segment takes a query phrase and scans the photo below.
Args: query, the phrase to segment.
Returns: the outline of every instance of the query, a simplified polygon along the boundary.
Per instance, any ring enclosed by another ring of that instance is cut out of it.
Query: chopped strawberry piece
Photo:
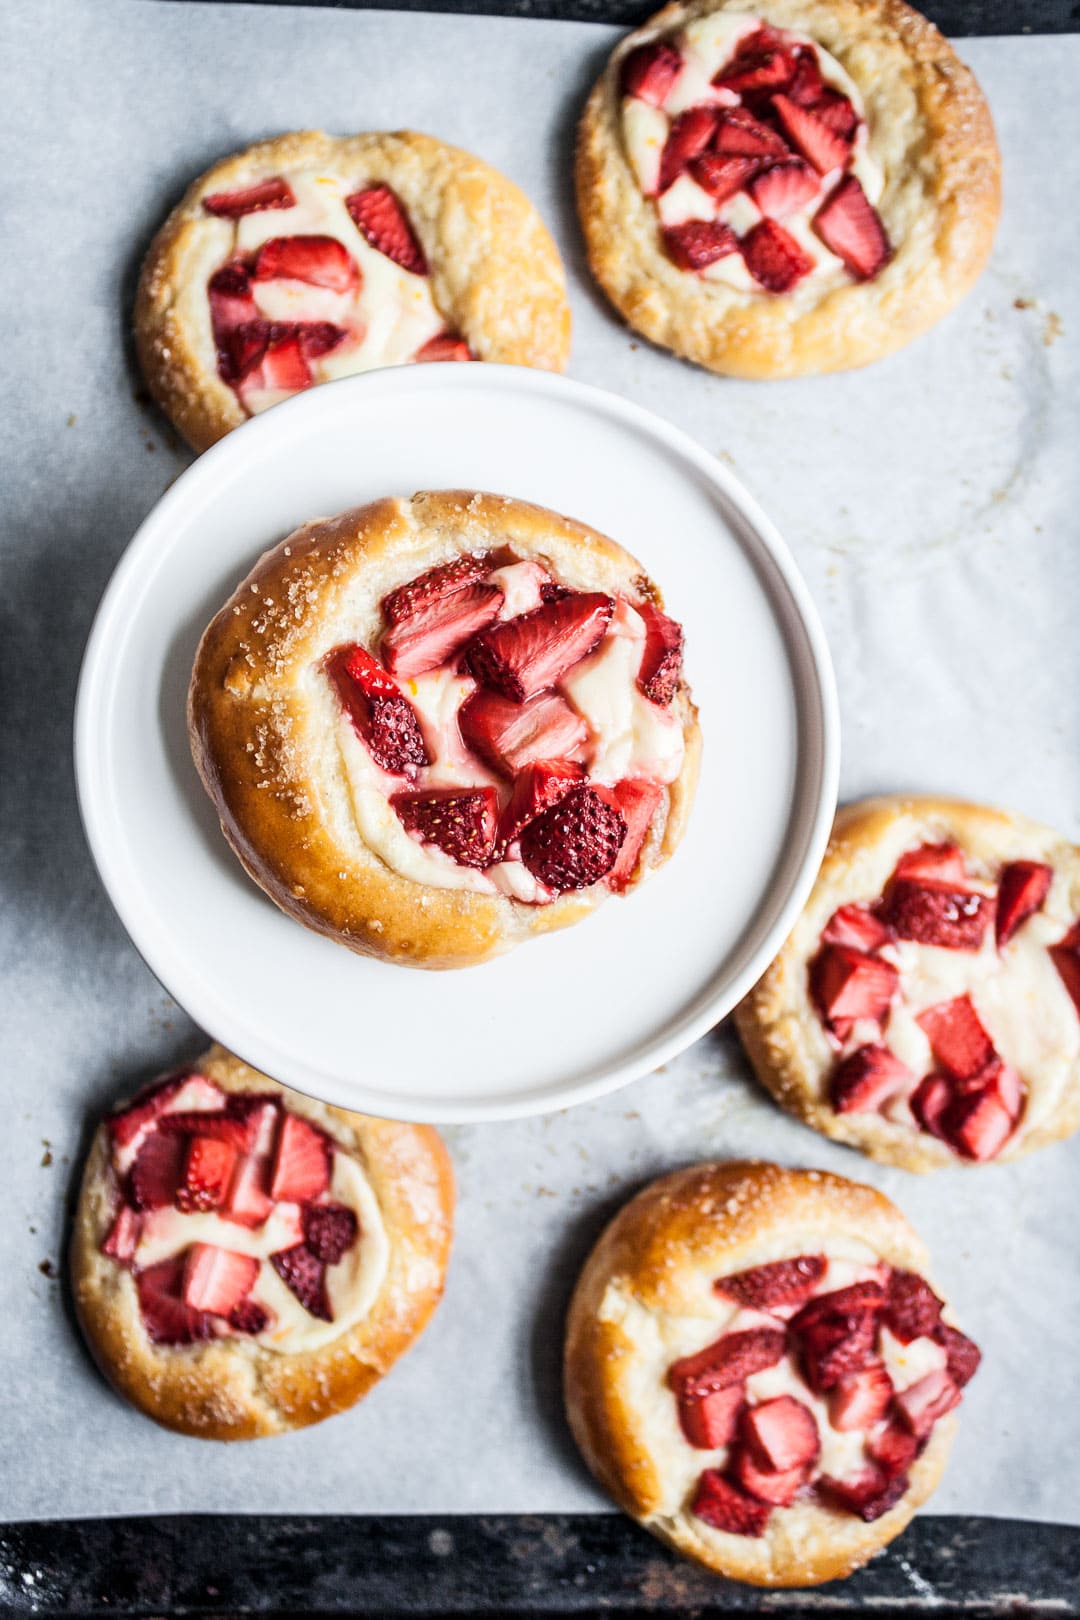
[[[338,1263],[355,1242],[359,1232],[357,1217],[351,1208],[338,1202],[309,1205],[302,1211],[302,1227],[305,1244],[317,1258],[329,1266]]]
[[[437,334],[421,346],[413,357],[416,363],[457,362],[471,361],[476,358],[465,341],[448,330]]]
[[[920,1445],[911,1432],[898,1418],[893,1417],[885,1426],[866,1440],[867,1453],[890,1477],[906,1473],[919,1451]]]
[[[799,46],[794,52],[794,69],[792,77],[785,89],[786,96],[799,106],[816,106],[826,93],[827,87],[820,71],[816,52],[812,46]]]
[[[288,1288],[312,1316],[325,1321],[333,1321],[333,1315],[326,1292],[325,1279],[326,1266],[302,1243],[270,1255],[270,1262]]]
[[[230,1183],[237,1155],[235,1148],[219,1138],[199,1136],[187,1139],[187,1150],[183,1178],[176,1194],[176,1206],[185,1213],[205,1212],[217,1208],[224,1200]]]
[[[807,1406],[792,1396],[784,1395],[763,1402],[746,1410],[742,1423],[742,1432],[760,1466],[781,1473],[794,1469],[809,1471],[820,1455],[820,1437],[814,1416]]]
[[[750,1496],[715,1470],[705,1470],[700,1476],[690,1509],[691,1513],[713,1528],[732,1534],[759,1537],[765,1532],[770,1512],[769,1506]]]
[[[745,1446],[736,1450],[732,1470],[736,1483],[755,1499],[771,1506],[787,1507],[807,1481],[807,1470],[800,1467],[779,1471],[765,1467],[749,1447]]]
[[[992,914],[992,899],[983,894],[951,883],[895,877],[888,886],[883,903],[884,918],[900,938],[948,949],[975,951],[980,947]]]
[[[661,107],[683,68],[682,58],[678,50],[666,42],[658,41],[638,47],[624,61],[622,73],[622,94],[639,99],[657,108]]]
[[[961,1389],[969,1382],[979,1367],[982,1357],[978,1346],[966,1335],[949,1325],[941,1323],[938,1332],[938,1336],[946,1351],[947,1358],[946,1371],[955,1385]]]
[[[809,1298],[825,1273],[827,1263],[824,1255],[805,1255],[794,1259],[772,1262],[718,1279],[713,1283],[714,1291],[747,1307],[769,1311],[775,1306],[799,1304]]]
[[[893,875],[897,878],[917,878],[966,885],[968,875],[964,853],[955,845],[947,842],[934,845],[928,844],[907,852],[900,857]]]
[[[196,1136],[223,1141],[238,1152],[250,1151],[253,1144],[253,1131],[250,1123],[223,1110],[219,1112],[203,1111],[181,1111],[171,1112],[163,1116],[158,1128],[166,1134],[173,1135]]]
[[[1040,910],[1045,900],[1053,879],[1053,868],[1043,863],[1028,861],[1016,861],[1005,866],[1000,876],[996,917],[996,936],[998,947],[1003,947],[1026,920]]]
[[[460,865],[482,869],[492,863],[495,844],[499,809],[497,795],[494,788],[476,789],[444,788],[419,793],[401,793],[393,796],[391,803],[406,829],[417,835],[422,843],[435,845]]]
[[[849,947],[826,946],[810,965],[810,991],[823,1021],[830,1024],[839,1019],[850,1020],[865,1019],[879,1022],[885,1017],[899,982],[899,974],[892,964]]]
[[[891,1268],[887,1285],[884,1321],[895,1338],[906,1345],[919,1337],[933,1337],[939,1328],[943,1303],[920,1274],[897,1268]]]
[[[387,594],[380,605],[388,625],[398,626],[432,610],[436,605],[476,584],[491,571],[492,563],[490,557],[478,554],[463,554],[449,562],[430,569]]]
[[[252,296],[250,272],[244,260],[233,260],[224,265],[209,278],[208,293],[213,331],[219,350],[230,333],[259,317],[257,307]]]
[[[885,1045],[871,1044],[862,1047],[843,1060],[832,1076],[830,1094],[833,1107],[837,1113],[875,1111],[909,1084],[914,1078],[906,1065]]]
[[[718,114],[714,109],[707,107],[693,107],[682,113],[673,121],[662,153],[658,189],[661,193],[669,188],[689,165],[691,161],[701,155],[709,146],[716,129]]]
[[[851,149],[850,143],[837,133],[810,108],[796,103],[783,94],[773,97],[772,105],[786,134],[799,151],[819,174],[826,174],[847,164]]]
[[[782,1330],[761,1327],[726,1334],[697,1353],[677,1360],[668,1369],[668,1382],[681,1400],[693,1400],[734,1384],[743,1384],[748,1376],[777,1364],[784,1352],[785,1336]]]
[[[859,123],[859,117],[849,99],[840,92],[830,89],[824,91],[818,100],[813,103],[813,109],[818,119],[836,134],[849,143],[853,142]],[[794,100],[798,99],[789,87],[787,94]]]
[[[814,1298],[791,1320],[790,1329],[799,1344],[808,1384],[818,1393],[825,1393],[849,1375],[861,1371],[873,1357],[876,1339],[878,1314],[884,1305],[885,1291],[876,1283],[864,1282]]]
[[[795,68],[794,55],[763,30],[741,43],[736,57],[715,75],[712,82],[718,87],[734,91],[741,95],[754,94],[781,89],[789,83]]]
[[[717,220],[689,220],[681,224],[664,227],[661,232],[667,254],[679,269],[689,272],[700,271],[727,255],[738,251],[738,240],[731,227]]]
[[[221,330],[215,325],[220,375],[233,387],[244,381],[246,389],[284,385],[305,388],[310,381],[305,362],[320,357],[340,344],[348,335],[344,329],[329,322],[269,322],[257,316],[243,321],[230,330]],[[305,365],[303,375],[296,360],[296,349]]]
[[[555,804],[584,779],[585,773],[583,766],[564,760],[537,760],[525,766],[515,778],[512,796],[502,816],[499,832],[499,844],[504,847],[511,845],[526,825],[538,815]]]
[[[136,1144],[154,1122],[175,1106],[183,1103],[185,1107],[193,1109],[204,1103],[209,1108],[220,1107],[222,1094],[216,1086],[202,1075],[183,1070],[140,1094],[136,1101],[120,1112],[109,1117],[107,1124],[114,1149],[129,1148]]]
[[[270,1159],[262,1153],[238,1158],[220,1215],[224,1218],[253,1229],[263,1224],[273,1210],[274,1202],[267,1191],[270,1169]]]
[[[271,1319],[268,1311],[256,1301],[251,1299],[242,1299],[230,1312],[228,1318],[230,1327],[236,1332],[254,1336],[264,1331],[270,1324]]]
[[[226,1110],[231,1116],[244,1122],[247,1133],[247,1144],[250,1151],[257,1154],[269,1154],[273,1148],[282,1111],[280,1101],[276,1096],[258,1092],[230,1093],[226,1105]]]
[[[905,1474],[890,1476],[879,1466],[872,1466],[853,1476],[842,1480],[823,1475],[817,1482],[817,1487],[823,1499],[833,1506],[855,1514],[865,1522],[870,1523],[880,1518],[898,1503],[907,1491],[909,1481]]]
[[[752,275],[766,291],[778,294],[786,292],[813,269],[813,261],[792,236],[775,220],[763,219],[743,238],[742,250],[745,261]]]
[[[568,670],[592,652],[607,631],[615,607],[612,598],[600,593],[573,593],[558,600],[547,602],[530,612],[488,628],[475,637],[466,655],[469,668],[480,683],[494,688],[517,703],[556,683]]]
[[[539,692],[522,705],[492,691],[480,688],[462,705],[458,717],[462,737],[472,750],[498,770],[513,777],[538,761],[557,760],[564,764],[582,751],[588,737],[588,725],[557,692]]]
[[[832,192],[814,219],[814,229],[830,251],[842,259],[850,274],[861,281],[871,279],[889,262],[893,251],[881,220],[866,196],[859,181],[852,175],[846,175]]]
[[[360,283],[360,270],[342,242],[333,237],[322,235],[293,235],[270,239],[262,245],[255,258],[253,277],[255,281],[282,279],[296,280],[344,294],[354,293]]]
[[[1080,922],[1077,922],[1057,944],[1048,947],[1049,954],[1079,1013],[1080,1011]]]
[[[259,1260],[254,1256],[221,1248],[207,1243],[196,1243],[187,1252],[183,1283],[183,1296],[185,1303],[194,1309],[226,1317],[251,1290],[259,1273]]]
[[[917,1440],[928,1438],[937,1420],[958,1405],[961,1397],[959,1390],[946,1370],[935,1370],[901,1392],[896,1398],[897,1410]]]
[[[183,1286],[186,1257],[178,1255],[136,1272],[135,1279],[144,1326],[151,1341],[158,1344],[179,1345],[204,1341],[214,1337],[217,1331],[212,1317],[207,1313],[193,1308],[183,1300]]]
[[[646,640],[638,677],[638,684],[646,697],[661,706],[670,704],[677,689],[682,667],[683,632],[680,625],[649,602],[644,602],[635,609],[646,626]]]
[[[917,1022],[927,1036],[936,1061],[953,1079],[968,1080],[982,1073],[995,1057],[994,1047],[976,1012],[969,995],[933,1005],[917,1016]]]
[[[862,952],[873,954],[891,939],[890,929],[864,905],[849,904],[840,907],[831,917],[822,934],[823,943],[849,946]]]
[[[739,1417],[745,1404],[745,1385],[739,1383],[718,1389],[691,1400],[679,1399],[677,1409],[682,1432],[692,1447],[702,1449],[715,1449],[727,1445],[737,1433]]]
[[[953,1098],[942,1119],[941,1126],[943,1136],[960,1156],[982,1163],[997,1156],[1014,1129],[1015,1118],[998,1094],[992,1082],[971,1094]]]
[[[621,814],[626,824],[626,834],[617,859],[605,880],[609,888],[617,892],[623,891],[629,884],[637,867],[639,856],[650,826],[664,798],[664,789],[658,785],[644,780],[628,779],[617,783],[614,788],[604,790],[603,794]]]
[[[529,872],[547,887],[561,892],[588,887],[604,878],[614,867],[627,832],[627,826],[622,814],[590,787],[582,786],[573,789],[555,805],[531,821],[523,831],[520,841],[521,859]]]
[[[201,200],[205,211],[215,216],[235,219],[247,214],[272,209],[283,209],[295,206],[295,197],[287,181],[281,177],[275,177],[245,189],[228,192],[212,193]]]
[[[396,684],[369,653],[359,645],[339,649],[329,657],[328,667],[350,719],[377,764],[391,774],[414,776],[417,768],[430,762],[416,714]]]
[[[873,1358],[859,1371],[840,1380],[830,1391],[828,1397],[829,1420],[832,1427],[841,1432],[871,1429],[884,1418],[892,1399],[893,1384],[882,1361]]]
[[[942,1118],[952,1099],[952,1092],[949,1082],[941,1075],[928,1075],[922,1080],[910,1099],[909,1105],[914,1116],[922,1128],[931,1134],[943,1139]]]
[[[718,205],[728,200],[742,190],[760,169],[764,160],[758,157],[740,156],[723,156],[715,152],[706,152],[691,163],[690,170],[693,179]]]
[[[428,268],[425,256],[402,206],[392,190],[384,184],[378,184],[350,195],[344,203],[357,228],[368,243],[407,271],[419,275],[427,275]]]
[[[299,392],[312,385],[313,380],[295,329],[286,325],[273,330],[256,365],[249,355],[240,361],[241,396],[267,392]]]
[[[282,1121],[269,1191],[273,1200],[304,1203],[319,1197],[328,1188],[331,1168],[331,1145],[325,1134],[309,1122],[288,1112]]]
[[[327,321],[295,323],[295,334],[299,342],[302,355],[308,361],[319,358],[339,345],[349,335],[346,330]]]
[[[817,194],[819,183],[817,175],[801,158],[791,158],[773,165],[750,182],[748,189],[754,201],[763,214],[773,219],[782,219],[791,213],[800,210]]]
[[[119,1263],[126,1265],[133,1259],[138,1240],[139,1230],[139,1220],[134,1210],[127,1204],[122,1204],[102,1245],[102,1252]]]
[[[785,159],[791,155],[791,149],[779,132],[757,118],[744,107],[725,109],[721,111],[713,145],[718,154],[778,159]]]
[[[497,619],[504,600],[503,594],[496,586],[477,584],[448,595],[387,630],[382,641],[382,653],[391,672],[402,678],[411,678],[447,663],[477,634]]]
[[[130,1177],[131,1193],[135,1207],[141,1211],[165,1207],[173,1204],[184,1173],[187,1145],[184,1138],[169,1136],[155,1130],[144,1142],[135,1158]]]

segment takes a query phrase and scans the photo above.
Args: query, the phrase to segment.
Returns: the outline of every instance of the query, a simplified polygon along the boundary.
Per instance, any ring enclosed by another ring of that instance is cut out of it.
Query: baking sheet
[[[200,1036],[138,961],[99,887],[79,832],[70,761],[71,710],[79,659],[96,601],[128,538],[188,457],[141,394],[125,339],[135,275],[149,236],[190,178],[218,155],[283,128],[420,127],[479,152],[525,187],[553,227],[568,263],[576,327],[572,371],[662,412],[730,463],[776,519],[808,576],[831,638],[844,711],[844,795],[894,788],[956,791],[1008,804],[1080,835],[1076,633],[1080,556],[1076,545],[1080,217],[1073,208],[1080,38],[983,40],[961,44],[992,101],[1005,156],[1006,209],[992,266],[960,311],[907,351],[860,374],[762,386],[715,379],[653,351],[621,328],[585,279],[568,184],[571,132],[583,95],[617,32],[584,24],[303,9],[23,0],[3,12],[0,111],[7,133],[0,290],[6,321],[0,715],[0,984],[6,1112],[0,1143],[4,1220],[0,1283],[0,1516],[7,1518],[181,1511],[528,1512],[603,1509],[562,1425],[558,1381],[560,1317],[579,1264],[606,1217],[648,1176],[705,1155],[765,1155],[866,1177],[896,1199],[924,1232],[962,1323],[987,1350],[934,1511],[1080,1521],[1080,1403],[1073,1398],[1080,1309],[1075,1252],[1079,1139],[1007,1167],[918,1178],[878,1168],[787,1120],[753,1086],[730,1026],[720,1027],[667,1068],[603,1102],[529,1122],[447,1130],[462,1198],[447,1299],[424,1339],[360,1408],[307,1432],[231,1449],[166,1435],[112,1397],[83,1352],[57,1271],[87,1121],[127,1088],[199,1049]]]

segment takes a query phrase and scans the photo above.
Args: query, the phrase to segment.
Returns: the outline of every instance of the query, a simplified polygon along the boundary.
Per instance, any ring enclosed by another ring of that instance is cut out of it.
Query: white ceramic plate
[[[104,883],[137,948],[169,992],[215,1037],[271,1076],[331,1102],[386,1116],[439,1121],[494,1119],[548,1110],[610,1091],[668,1060],[728,1013],[773,958],[803,904],[818,868],[836,801],[839,717],[825,637],[803,582],[777,532],[728,471],[681,432],[624,399],[543,372],[486,365],[429,365],[386,370],[315,388],[249,422],[204,455],[169,490],[133,539],[102,600],[84,660],[75,721],[78,791],[89,843]],[[612,899],[591,919],[482,966],[436,975],[366,960],[288,920],[246,876],[226,845],[189,757],[184,696],[200,631],[260,553],[304,520],[387,494],[443,487],[475,487],[541,502],[609,533],[641,559],[687,632],[687,673],[700,708],[705,746],[700,788],[687,835],[673,860],[628,900]]]

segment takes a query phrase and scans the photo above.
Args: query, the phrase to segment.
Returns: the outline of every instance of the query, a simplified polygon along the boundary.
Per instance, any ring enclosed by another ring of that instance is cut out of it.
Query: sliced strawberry
[[[982,1357],[978,1346],[966,1335],[947,1324],[941,1323],[937,1334],[946,1351],[947,1357],[946,1371],[955,1385],[961,1389],[969,1382],[979,1367]]]
[[[255,281],[282,279],[296,280],[344,294],[353,293],[360,285],[360,271],[355,261],[338,239],[323,235],[293,235],[270,239],[262,245],[255,258],[253,277]]]
[[[295,206],[295,197],[287,181],[281,177],[275,177],[245,189],[211,194],[202,199],[202,205],[205,211],[215,216],[235,219],[247,214],[272,209],[283,209]]]
[[[186,1139],[187,1150],[182,1181],[176,1192],[176,1207],[185,1213],[206,1212],[217,1208],[223,1201],[229,1187],[237,1156],[235,1148],[220,1138],[196,1136]]]
[[[754,95],[781,89],[790,82],[795,68],[793,53],[783,47],[769,31],[761,30],[742,42],[734,59],[714,76],[712,84],[742,95]]]
[[[140,1148],[133,1164],[130,1177],[131,1193],[135,1207],[141,1211],[165,1207],[173,1204],[183,1177],[187,1150],[187,1140],[153,1131],[146,1139]]]
[[[122,1204],[102,1245],[102,1252],[119,1263],[125,1265],[133,1259],[139,1236],[139,1219],[134,1210],[127,1204]]]
[[[954,1079],[967,1080],[981,1073],[995,1058],[994,1047],[978,1016],[969,995],[965,995],[936,1004],[917,1015],[916,1021],[927,1036],[936,1061]]]
[[[826,1393],[850,1374],[860,1372],[874,1356],[878,1315],[884,1304],[884,1291],[877,1283],[865,1282],[813,1298],[792,1320],[789,1327],[799,1344],[807,1381],[816,1393]]]
[[[772,165],[750,182],[748,189],[755,203],[763,214],[774,219],[781,219],[801,209],[817,194],[819,182],[815,173],[802,159],[792,158]]]
[[[827,1262],[823,1255],[805,1255],[796,1258],[769,1263],[718,1279],[713,1283],[714,1291],[747,1307],[768,1311],[775,1306],[798,1304],[809,1298],[825,1273]]]
[[[260,317],[252,295],[250,270],[244,260],[233,260],[224,265],[209,278],[208,289],[212,325],[217,346],[221,351],[229,333]]]
[[[821,936],[823,943],[848,946],[871,955],[889,942],[891,935],[886,925],[865,906],[858,904],[849,904],[840,907],[831,917]]]
[[[270,1324],[271,1319],[267,1310],[255,1300],[243,1299],[229,1313],[228,1322],[233,1331],[253,1336],[263,1332]]]
[[[968,877],[966,862],[963,853],[955,844],[947,843],[927,844],[902,854],[892,875],[897,878],[917,878],[965,885]]]
[[[831,193],[813,221],[814,229],[827,247],[843,261],[850,274],[861,281],[871,279],[889,262],[893,251],[882,223],[855,176],[847,174]]]
[[[694,272],[702,270],[726,256],[739,250],[738,240],[731,227],[717,220],[689,220],[681,224],[662,228],[662,236],[666,250],[673,263],[683,271]]]
[[[662,194],[679,177],[692,161],[706,151],[716,130],[718,115],[715,109],[701,106],[688,109],[673,120],[661,158],[658,189]]]
[[[946,1370],[936,1370],[919,1380],[896,1396],[896,1407],[901,1417],[917,1440],[927,1439],[938,1419],[954,1408],[960,1401],[960,1391]]]
[[[263,1224],[272,1212],[275,1203],[268,1193],[270,1161],[266,1155],[254,1154],[238,1158],[220,1214],[224,1218],[253,1229]]]
[[[288,1288],[312,1316],[325,1321],[332,1321],[333,1317],[325,1286],[325,1265],[302,1243],[269,1255],[270,1262]]]
[[[760,158],[785,159],[791,155],[791,149],[780,133],[757,118],[744,107],[722,109],[714,140],[714,148],[720,154],[728,156],[734,155]]]
[[[302,1215],[302,1227],[305,1243],[317,1259],[328,1265],[337,1264],[356,1241],[359,1231],[357,1217],[351,1208],[338,1202],[305,1206]]]
[[[922,1128],[932,1135],[944,1139],[942,1119],[952,1099],[952,1090],[948,1081],[941,1075],[928,1075],[920,1083],[910,1098],[909,1105],[914,1116]]]
[[[807,1471],[799,1466],[783,1472],[765,1467],[749,1446],[742,1446],[735,1452],[732,1469],[735,1482],[752,1497],[770,1506],[788,1507],[807,1481]]]
[[[883,917],[900,938],[948,949],[973,951],[979,949],[992,916],[993,900],[984,894],[949,883],[921,879],[895,878],[889,883],[883,902]]]
[[[492,568],[490,557],[478,554],[464,554],[449,562],[430,569],[386,595],[380,604],[388,625],[399,626],[427,613],[447,599],[478,583]]]
[[[136,1272],[135,1279],[144,1326],[151,1341],[158,1344],[179,1345],[204,1341],[215,1336],[217,1328],[209,1314],[192,1308],[183,1300],[184,1256],[178,1255]]]
[[[417,835],[422,843],[435,845],[460,865],[482,869],[492,863],[499,813],[498,797],[493,787],[476,789],[444,788],[424,792],[395,794],[390,802],[407,830]]]
[[[829,1505],[855,1514],[865,1522],[870,1523],[880,1518],[898,1503],[907,1491],[909,1482],[905,1474],[890,1475],[877,1465],[872,1465],[859,1473],[842,1480],[823,1475],[817,1482],[817,1488],[823,1498]]]
[[[745,261],[752,275],[767,291],[778,294],[786,292],[813,269],[813,261],[790,234],[773,219],[763,219],[742,240],[742,250]]]
[[[872,1044],[862,1047],[843,1060],[833,1074],[830,1085],[830,1095],[833,1107],[837,1113],[876,1111],[886,1102],[910,1084],[914,1077],[904,1063],[886,1045]]]
[[[530,612],[491,627],[477,635],[466,652],[468,667],[481,684],[491,686],[519,704],[540,690],[554,685],[570,668],[591,653],[603,637],[611,621],[615,603],[609,596],[599,593],[575,593],[543,604]]]
[[[816,1421],[808,1407],[791,1395],[783,1395],[748,1408],[742,1419],[742,1433],[761,1467],[782,1473],[797,1469],[809,1472],[820,1453],[820,1438]]]
[[[637,606],[636,610],[646,627],[646,640],[638,677],[638,684],[646,697],[661,706],[669,705],[676,692],[682,668],[683,631],[680,625],[648,601]]]
[[[809,107],[798,104],[783,94],[773,96],[772,105],[786,134],[801,154],[819,174],[826,174],[847,164],[851,149],[851,144],[836,132]]]
[[[884,1418],[893,1397],[893,1385],[883,1362],[873,1358],[861,1370],[842,1379],[830,1391],[828,1397],[829,1420],[832,1427],[841,1432],[871,1429]]]
[[[417,351],[413,358],[418,363],[453,362],[468,362],[476,358],[465,341],[448,330],[427,340]]]
[[[759,157],[743,156],[724,156],[714,151],[704,153],[690,164],[690,171],[693,179],[718,205],[728,200],[746,187],[747,183],[759,172],[765,160]]]
[[[345,205],[357,228],[371,246],[411,273],[426,276],[428,268],[424,254],[405,212],[393,191],[383,183],[356,192],[345,199]]]
[[[713,1528],[732,1534],[759,1537],[765,1532],[770,1512],[769,1506],[750,1496],[715,1470],[705,1470],[700,1476],[690,1508],[691,1513]]]
[[[288,1112],[281,1123],[269,1192],[273,1200],[304,1203],[319,1197],[328,1187],[331,1168],[331,1145],[325,1134],[309,1122]]]
[[[227,1317],[235,1306],[251,1291],[259,1272],[259,1260],[254,1256],[225,1249],[206,1243],[196,1243],[187,1251],[183,1282],[183,1298],[186,1304],[196,1310]]]
[[[919,1337],[934,1337],[939,1327],[943,1303],[920,1274],[897,1268],[891,1268],[887,1285],[884,1321],[895,1338],[906,1345]]]
[[[692,1447],[702,1449],[715,1449],[727,1445],[734,1437],[737,1431],[740,1414],[745,1404],[745,1384],[739,1383],[712,1391],[693,1400],[679,1399],[677,1409],[682,1432]]]
[[[426,747],[416,714],[395,683],[376,660],[359,645],[341,648],[329,656],[328,667],[340,697],[358,733],[378,765],[391,774],[414,776],[418,767],[430,763]]]
[[[683,61],[680,52],[666,41],[656,41],[639,47],[626,56],[622,71],[622,94],[640,99],[657,108],[661,107],[682,69]]]
[[[1026,920],[1040,910],[1045,900],[1053,879],[1053,869],[1046,864],[1032,861],[1016,861],[1006,865],[1000,875],[995,927],[998,947],[1003,947]]]
[[[198,1136],[223,1141],[238,1152],[250,1151],[253,1144],[253,1129],[250,1123],[223,1110],[219,1112],[201,1111],[181,1111],[171,1112],[163,1116],[159,1125],[160,1130],[168,1135]]]
[[[626,836],[627,826],[622,814],[605,801],[591,787],[581,786],[573,789],[554,806],[531,821],[522,833],[520,841],[521,859],[529,872],[547,887],[561,892],[583,888],[601,880],[613,869]]]
[[[582,751],[588,737],[588,725],[558,692],[539,692],[522,705],[488,689],[479,689],[463,704],[458,716],[461,735],[473,752],[503,773],[515,777],[529,766],[543,760],[557,760],[564,764]]]
[[[583,766],[569,761],[554,759],[535,761],[525,766],[515,778],[512,795],[502,815],[499,831],[499,844],[504,847],[511,845],[526,825],[538,815],[555,804],[584,779],[585,773]]]
[[[339,345],[349,334],[345,329],[327,321],[295,323],[295,334],[299,342],[302,355],[308,361],[319,358]]]
[[[1079,1013],[1080,1013],[1080,922],[1077,922],[1057,944],[1048,947],[1049,954]]]
[[[979,1162],[984,1162],[996,1157],[1014,1130],[1015,1118],[998,1094],[992,1083],[972,1093],[953,1098],[941,1120],[942,1135],[960,1156]]]
[[[627,831],[617,859],[605,880],[609,888],[617,892],[623,891],[629,884],[637,867],[639,856],[650,826],[664,798],[664,789],[657,784],[643,780],[627,779],[604,791],[604,795],[623,816]]]
[[[152,1124],[173,1107],[182,1104],[191,1110],[198,1107],[217,1108],[221,1106],[222,1093],[213,1083],[201,1075],[186,1070],[169,1077],[145,1091],[127,1108],[109,1117],[107,1124],[114,1149],[129,1149],[140,1141]]]
[[[892,964],[847,946],[829,945],[821,951],[810,965],[810,993],[824,1022],[865,1019],[880,1022],[886,1015],[899,983],[899,974]]]
[[[381,650],[390,671],[401,678],[411,678],[447,663],[477,634],[497,619],[504,600],[503,594],[496,586],[477,584],[456,591],[388,629],[382,639]]]
[[[680,1399],[692,1400],[735,1384],[743,1384],[748,1377],[776,1364],[784,1353],[785,1337],[783,1330],[762,1327],[726,1334],[697,1353],[677,1360],[668,1368],[668,1382]]]
[[[860,119],[850,100],[839,91],[828,89],[811,105],[818,119],[837,135],[849,143],[853,143]],[[789,86],[788,93],[792,100],[798,100]]]
[[[866,1439],[866,1449],[870,1458],[882,1468],[889,1477],[906,1473],[920,1450],[919,1443],[906,1425],[895,1416],[876,1433]]]
[[[312,385],[313,379],[304,356],[300,341],[293,328],[284,325],[280,334],[271,337],[256,366],[244,360],[242,397],[255,393],[301,391]]]
[[[225,1109],[230,1116],[243,1122],[247,1133],[247,1146],[251,1152],[264,1155],[272,1151],[276,1139],[278,1124],[283,1110],[279,1099],[276,1095],[253,1092],[229,1093]]]
[[[800,106],[816,106],[826,93],[827,87],[819,68],[817,54],[812,46],[799,46],[793,52],[794,68],[791,80],[785,88],[785,94],[793,102]]]

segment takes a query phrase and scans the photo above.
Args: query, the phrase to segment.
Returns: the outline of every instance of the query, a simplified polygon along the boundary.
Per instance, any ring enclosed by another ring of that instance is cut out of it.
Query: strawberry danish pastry
[[[557,250],[531,203],[511,182],[476,157],[425,135],[376,133],[343,138],[305,131],[281,136],[222,160],[194,182],[159,232],[143,266],[134,314],[139,358],[156,401],[195,448],[202,450],[249,417],[318,382],[407,361],[485,360],[563,370],[568,356],[570,324],[563,269]]]
[[[382,501],[306,526],[265,556],[208,628],[197,654],[188,700],[193,756],[229,841],[252,877],[289,914],[359,952],[414,966],[455,967],[481,961],[528,937],[576,922],[610,894],[630,889],[670,856],[681,835],[695,786],[700,739],[695,710],[682,673],[682,632],[635,558],[601,534],[549,511],[506,497],[450,490]]]
[[[759,1077],[782,1105],[821,1132],[879,1159],[915,1171],[1012,1159],[1080,1128],[1080,850],[1049,829],[1021,817],[961,802],[926,798],[879,798],[842,808],[812,896],[781,953],[735,1015],[739,1031]]]
[[[767,0],[675,0],[619,45],[589,99],[580,128],[576,170],[578,203],[593,273],[628,323],[653,341],[718,372],[755,379],[858,367],[892,352],[942,318],[974,283],[989,253],[1000,207],[999,158],[989,112],[974,78],[934,26],[900,0]]]
[[[940,1480],[951,1444],[962,1390],[978,1368],[981,1352],[950,1322],[948,1309],[929,1283],[925,1248],[894,1205],[873,1189],[822,1172],[786,1170],[766,1163],[728,1163],[686,1168],[650,1184],[619,1212],[587,1260],[570,1307],[565,1362],[565,1394],[572,1430],[591,1469],[625,1511],[680,1552],[717,1573],[760,1586],[806,1586],[850,1574],[901,1532]]]
[[[75,1301],[83,1328],[106,1377],[137,1407],[166,1427],[195,1436],[223,1440],[256,1438],[315,1423],[358,1402],[420,1334],[441,1296],[452,1234],[453,1178],[447,1154],[435,1130],[347,1113],[291,1092],[215,1046],[195,1065],[156,1082],[100,1125],[91,1147],[77,1209],[71,1255]]]

